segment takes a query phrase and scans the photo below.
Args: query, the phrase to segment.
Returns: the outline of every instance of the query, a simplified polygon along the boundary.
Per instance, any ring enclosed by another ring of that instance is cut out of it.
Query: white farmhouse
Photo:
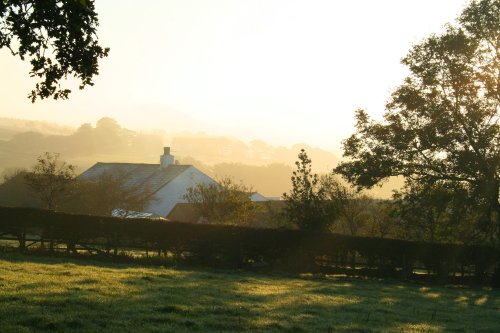
[[[215,181],[192,165],[179,165],[174,163],[174,158],[170,153],[170,147],[164,147],[164,154],[160,156],[160,164],[124,163],[105,163],[99,162],[81,174],[79,178],[85,180],[98,180],[102,175],[108,174],[126,177],[126,185],[139,187],[151,193],[151,199],[145,211],[165,218],[171,211],[177,203],[186,202],[183,197],[188,188],[200,183],[210,184],[215,182]]]

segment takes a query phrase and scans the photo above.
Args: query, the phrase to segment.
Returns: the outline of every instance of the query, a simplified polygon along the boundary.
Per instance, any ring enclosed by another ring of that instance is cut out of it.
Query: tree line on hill
[[[104,117],[97,121],[94,127],[91,123],[82,124],[76,131],[68,128],[55,129],[47,128],[47,124],[35,122],[27,124],[28,131],[20,129],[28,122],[10,120],[0,125],[0,171],[9,173],[18,168],[30,168],[37,157],[44,152],[58,152],[67,161],[77,167],[77,173],[91,167],[96,161],[107,162],[158,163],[158,156],[166,142],[170,142],[177,160],[182,164],[192,164],[213,178],[220,177],[228,175],[258,189],[261,194],[278,197],[290,187],[288,174],[292,171],[291,165],[295,157],[297,148],[274,147],[262,141],[256,140],[246,143],[234,138],[201,134],[168,136],[162,132],[138,132],[122,127],[115,119]],[[334,154],[320,149],[305,146],[315,158],[319,169],[326,170],[326,165],[333,166],[339,161]]]
[[[27,132],[37,132],[41,133],[45,135],[70,135],[74,130],[72,127],[60,125],[59,124],[43,121],[0,117],[0,140],[9,140],[16,134]]]
[[[53,134],[47,135],[39,131],[27,131],[16,133],[8,140],[1,142],[1,147],[6,153],[9,152],[15,157],[15,152],[26,154],[31,153],[38,155],[43,152],[47,151],[60,153],[67,159],[79,158],[83,156],[102,155],[110,154],[115,156],[128,156],[133,155],[150,156],[158,154],[158,147],[162,146],[161,137],[153,134],[140,133],[124,128],[115,120],[111,118],[105,117],[98,120],[94,127],[89,123],[82,124],[80,127],[69,134]],[[22,165],[12,165],[15,166],[27,166],[27,164]]]

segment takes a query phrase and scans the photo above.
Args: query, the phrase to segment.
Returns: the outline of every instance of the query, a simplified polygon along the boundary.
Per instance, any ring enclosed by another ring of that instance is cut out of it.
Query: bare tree
[[[26,173],[25,178],[26,183],[31,190],[40,200],[43,204],[45,209],[56,210],[63,199],[68,197],[73,188],[75,180],[75,166],[59,160],[59,154],[55,153],[45,152],[37,158],[37,163],[30,172]]]
[[[142,184],[134,184],[131,180],[131,175],[124,173],[103,173],[97,180],[78,180],[74,194],[64,205],[64,210],[75,213],[80,213],[107,216],[111,216],[114,210],[119,210],[121,217],[128,217],[131,212],[143,211],[149,203],[154,200],[151,196],[151,190]]]

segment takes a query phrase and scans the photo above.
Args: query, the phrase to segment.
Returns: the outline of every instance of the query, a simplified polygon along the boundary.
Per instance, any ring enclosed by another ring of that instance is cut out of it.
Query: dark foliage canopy
[[[24,61],[27,57],[31,64],[30,76],[39,78],[39,82],[28,96],[33,102],[38,98],[43,99],[51,96],[55,99],[66,99],[71,91],[61,87],[60,81],[70,75],[80,80],[80,90],[89,85],[93,85],[93,77],[98,74],[98,60],[108,55],[109,49],[101,47],[98,43],[96,33],[98,22],[93,0],[47,0],[41,1],[31,0],[1,0],[0,5],[0,48],[7,47],[13,55],[18,56]]]
[[[239,224],[244,225],[248,224],[257,207],[255,206],[250,197],[253,192],[252,188],[236,182],[231,178],[226,176],[218,179],[216,183],[199,183],[194,186],[188,188],[183,198],[188,202],[195,205],[196,209],[208,224]]]
[[[466,189],[459,184],[436,182],[432,184],[426,183],[407,181],[404,188],[394,193],[392,205],[392,213],[398,218],[400,226],[404,232],[402,234],[404,238],[431,242],[456,243],[467,244],[482,243],[482,239],[473,231],[478,230],[476,211],[473,205],[469,204],[469,196]]]
[[[327,231],[335,219],[335,211],[333,202],[327,200],[326,193],[317,174],[313,173],[311,167],[312,162],[304,149],[301,149],[296,162],[296,170],[291,174],[292,188],[290,193],[284,193],[283,196],[286,201],[285,214],[289,221],[296,225],[302,230],[315,231]]]
[[[499,196],[500,174],[500,0],[482,0],[471,2],[458,18],[458,25],[447,25],[445,32],[439,35],[432,35],[412,48],[402,63],[408,67],[410,74],[391,96],[383,122],[372,121],[363,109],[356,112],[356,133],[344,141],[344,155],[349,160],[340,164],[335,170],[359,187],[371,187],[391,176],[402,176],[427,183],[441,181],[465,184],[491,218],[498,220],[500,212]]]

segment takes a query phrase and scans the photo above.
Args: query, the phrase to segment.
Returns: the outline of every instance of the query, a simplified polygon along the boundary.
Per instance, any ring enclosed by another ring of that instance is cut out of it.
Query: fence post
[[[26,233],[23,231],[22,231],[18,233],[17,236],[19,243],[19,248],[20,252],[24,253],[26,249]]]

